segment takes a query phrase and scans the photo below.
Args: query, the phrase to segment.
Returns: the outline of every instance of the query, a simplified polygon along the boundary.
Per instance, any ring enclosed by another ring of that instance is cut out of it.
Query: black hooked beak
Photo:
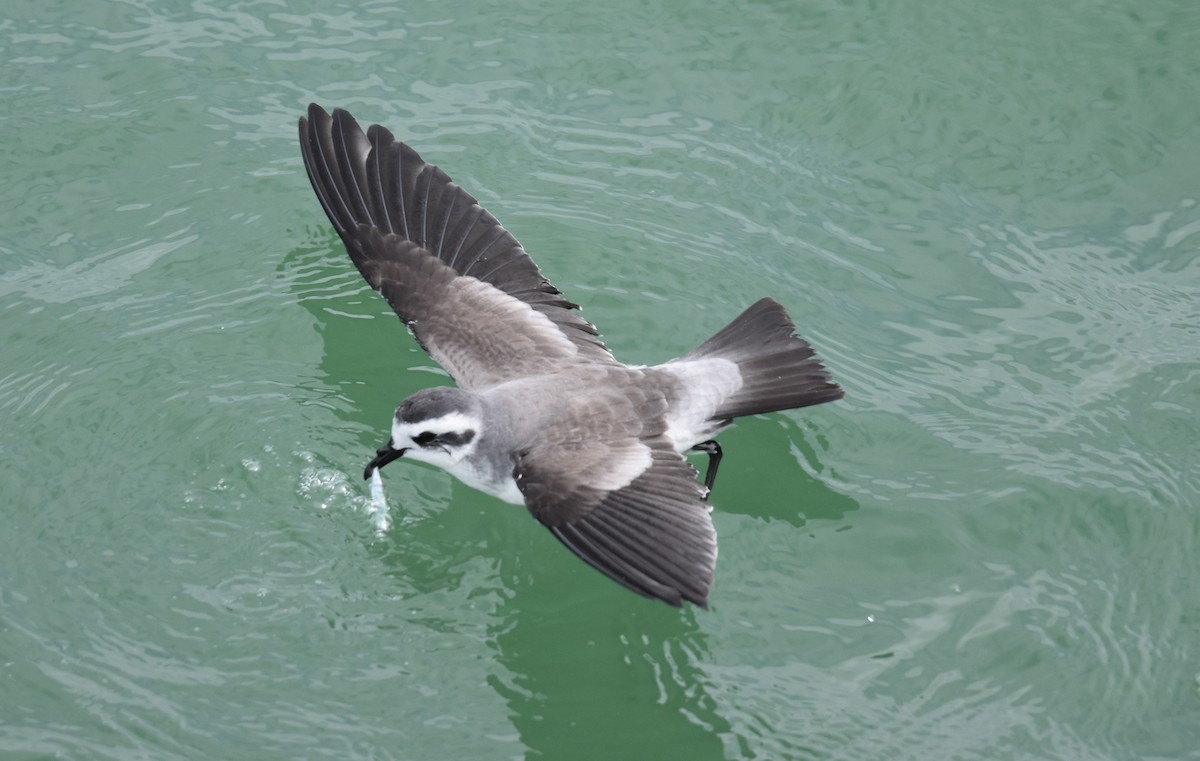
[[[388,444],[376,450],[376,457],[369,462],[364,471],[364,480],[369,480],[373,471],[381,468],[387,464],[403,456],[407,450],[394,448],[391,439]]]

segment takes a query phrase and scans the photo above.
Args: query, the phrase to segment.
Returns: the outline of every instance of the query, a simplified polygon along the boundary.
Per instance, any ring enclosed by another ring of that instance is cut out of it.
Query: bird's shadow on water
[[[831,488],[821,476],[823,456],[828,444],[819,426],[809,419],[825,413],[806,409],[743,419],[719,436],[725,454],[710,499],[715,512],[769,521],[782,521],[799,528],[813,521],[843,522],[860,507],[856,500]],[[704,461],[693,459],[693,463],[703,472]]]
[[[709,613],[693,608],[673,609],[660,602],[642,599],[608,581],[587,567],[552,573],[550,580],[518,584],[512,597],[499,609],[491,645],[504,670],[493,675],[488,682],[509,706],[510,717],[525,746],[547,758],[667,758],[714,759],[726,756],[722,739],[731,729],[721,716],[701,664],[711,659],[699,618]],[[548,564],[558,562],[554,547],[546,547]]]
[[[726,758],[733,732],[709,690],[704,665],[712,661],[702,617],[720,614],[641,599],[580,562],[521,510],[447,483],[449,475],[416,466],[404,477],[409,484],[438,484],[431,488],[409,488],[421,500],[448,500],[437,512],[401,507],[394,475],[389,486],[393,527],[373,551],[398,597],[422,603],[411,607],[420,623],[444,631],[461,630],[455,610],[435,611],[436,600],[481,602],[487,610],[482,629],[499,666],[481,668],[481,676],[505,703],[523,745],[546,758]],[[384,427],[397,401],[416,389],[451,381],[411,370],[433,366],[376,294],[366,289],[354,268],[343,257],[336,237],[293,250],[279,266],[299,304],[312,314],[325,349],[318,369],[344,403],[328,407],[350,428],[364,431],[363,460],[387,436]],[[819,461],[820,436],[786,420],[782,426],[763,420],[749,420],[720,437],[726,453],[714,495],[715,510],[803,526],[810,519],[838,521],[858,506],[797,467],[799,461]],[[479,610],[476,605],[470,627],[478,634]],[[702,472],[706,464],[701,457],[692,461]],[[367,378],[387,378],[387,383],[371,383]],[[464,542],[464,530],[477,539]]]
[[[505,671],[488,682],[506,701],[524,745],[548,758],[589,758],[602,753],[605,758],[656,758],[723,759],[744,750],[743,730],[730,725],[726,707],[712,685],[709,668],[722,658],[711,649],[705,626],[706,616],[721,616],[721,583],[717,583],[711,612],[688,606],[679,610],[635,596],[574,559],[555,542],[542,542],[538,552],[514,552],[537,541],[544,532],[532,522],[508,523],[497,539],[506,550],[497,554],[498,575],[508,591],[495,616],[489,641]],[[802,526],[814,521],[834,525],[859,508],[854,500],[832,490],[796,462],[817,463],[825,443],[813,424],[772,424],[771,418],[748,421],[738,435],[722,437],[726,458],[718,475],[715,511]],[[703,470],[703,457],[695,462]]]

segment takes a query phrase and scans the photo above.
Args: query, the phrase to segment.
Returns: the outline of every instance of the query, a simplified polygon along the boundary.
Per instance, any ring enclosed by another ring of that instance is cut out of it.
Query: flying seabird
[[[466,191],[379,124],[364,131],[345,109],[328,113],[313,103],[298,123],[303,159],[312,186],[359,272],[385,298],[421,345],[450,375],[458,386],[426,388],[406,397],[393,414],[390,438],[366,467],[364,476],[401,457],[437,465],[470,486],[526,509],[578,557],[632,591],[679,607],[683,599],[706,608],[718,549],[707,499],[722,452],[712,437],[738,417],[821,404],[844,396],[778,301],[764,297],[698,347],[676,359],[652,367],[623,365],[604,346],[595,327],[544,276],[516,239]],[[693,449],[710,455],[704,484],[684,455]]]

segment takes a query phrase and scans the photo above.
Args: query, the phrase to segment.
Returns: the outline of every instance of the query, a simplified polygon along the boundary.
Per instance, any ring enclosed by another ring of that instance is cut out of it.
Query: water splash
[[[385,499],[381,477],[377,467],[372,472],[370,480],[370,497],[366,506],[367,512],[376,529],[377,535],[384,535],[390,527],[390,520],[387,503]]]

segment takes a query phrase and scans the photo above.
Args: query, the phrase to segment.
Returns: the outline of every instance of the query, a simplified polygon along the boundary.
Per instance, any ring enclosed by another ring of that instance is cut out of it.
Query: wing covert
[[[298,125],[305,168],[315,192],[360,272],[371,283],[372,272],[385,265],[397,248],[377,245],[390,234],[431,256],[456,275],[477,280],[526,305],[553,325],[577,350],[580,356],[597,361],[614,361],[594,327],[579,314],[577,305],[569,301],[547,280],[516,239],[465,190],[378,124],[365,133],[349,113],[338,108],[331,115],[313,103]],[[384,294],[405,322],[429,317],[415,314],[416,307],[391,300],[415,292],[416,283]]]
[[[359,267],[368,283],[386,298],[422,346],[464,389],[481,389],[515,378],[551,372],[578,359],[578,347],[567,339],[544,314],[479,279],[461,276],[412,242],[391,234],[382,235],[378,228],[365,228],[346,245],[352,259],[363,257],[363,249],[372,252]]]
[[[578,473],[565,473],[555,469],[555,453],[535,450],[522,457],[516,471],[518,485],[532,514],[577,556],[618,583],[642,595],[679,606],[683,599],[705,608],[717,557],[716,536],[703,486],[696,481],[696,471],[662,438],[637,444],[650,450],[646,468],[625,485],[610,489],[600,488],[580,479]],[[628,463],[629,454],[615,466]]]

